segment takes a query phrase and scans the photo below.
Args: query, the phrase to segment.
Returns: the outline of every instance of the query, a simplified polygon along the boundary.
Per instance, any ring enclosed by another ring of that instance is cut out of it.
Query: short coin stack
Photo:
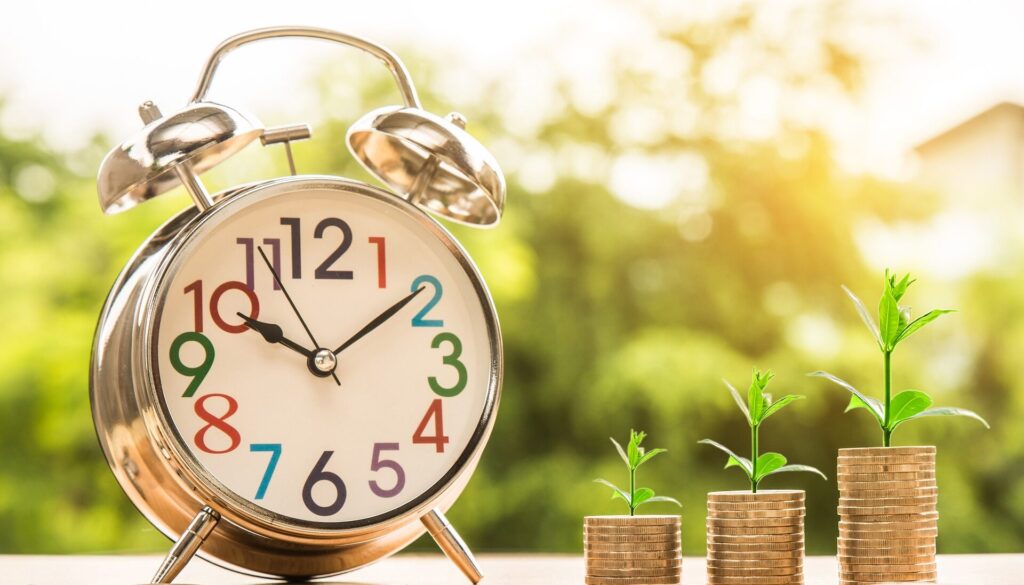
[[[585,518],[584,531],[584,548],[586,564],[585,584],[590,585],[678,585],[681,581],[682,562],[681,551],[681,520],[679,515],[640,515],[636,516],[591,516]]]
[[[747,491],[713,492],[708,494],[707,543],[707,580],[709,585],[803,585],[805,493],[798,490],[766,490],[755,493]]]
[[[936,580],[936,541],[938,533],[937,490],[935,471],[935,447],[841,448],[838,459],[838,483],[840,492],[838,553],[840,564],[840,582],[845,585],[891,582],[932,582]]]

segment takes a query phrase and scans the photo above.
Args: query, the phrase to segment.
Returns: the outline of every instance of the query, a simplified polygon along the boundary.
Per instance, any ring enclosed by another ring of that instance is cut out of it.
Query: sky
[[[279,24],[311,24],[366,36],[398,49],[412,47],[443,56],[481,76],[500,74],[503,67],[568,30],[591,32],[579,37],[593,43],[593,58],[600,58],[599,44],[630,35],[634,28],[622,3],[609,0],[522,0],[512,3],[482,3],[465,0],[395,1],[360,3],[302,0],[239,3],[184,0],[159,5],[127,0],[110,0],[99,3],[38,1],[6,6],[0,37],[0,93],[8,103],[0,123],[9,134],[40,132],[54,147],[71,148],[82,144],[94,130],[105,129],[113,136],[123,136],[138,127],[135,107],[150,98],[168,112],[188,100],[205,57],[222,39],[246,29]],[[918,49],[882,56],[873,66],[856,113],[832,123],[843,165],[849,169],[899,178],[908,172],[906,153],[917,143],[998,101],[1024,99],[1024,78],[1011,60],[1024,52],[1024,36],[1017,31],[1024,18],[1024,3],[987,0],[965,2],[906,0],[896,3],[873,0],[854,0],[866,10],[898,10]],[[272,108],[301,111],[304,104],[302,81],[315,64],[337,52],[322,42],[296,41],[290,45],[254,46],[233,54],[213,86],[211,97],[225,101],[242,100],[250,111]],[[710,0],[687,0],[697,10],[707,9]],[[577,66],[570,60],[562,60],[564,67]]]

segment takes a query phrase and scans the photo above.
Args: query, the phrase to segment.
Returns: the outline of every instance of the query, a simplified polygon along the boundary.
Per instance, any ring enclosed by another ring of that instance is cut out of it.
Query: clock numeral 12
[[[449,441],[449,437],[444,435],[443,424],[443,415],[442,400],[439,398],[433,400],[428,408],[424,417],[419,424],[412,438],[413,444],[430,444],[435,445],[436,453],[444,453],[444,447]],[[434,431],[434,435],[429,435],[424,434],[428,425],[433,419]]]
[[[220,313],[219,304],[223,295],[229,291],[236,290],[241,292],[248,298],[250,305],[249,316],[254,319],[258,319],[259,313],[259,301],[256,295],[246,284],[239,281],[229,281],[217,286],[210,298],[209,310],[212,321],[223,331],[235,334],[245,332],[248,328],[244,322],[236,325],[226,322]],[[196,280],[189,284],[183,289],[185,294],[194,294],[194,325],[196,333],[202,333],[204,324],[203,312],[203,280]]]

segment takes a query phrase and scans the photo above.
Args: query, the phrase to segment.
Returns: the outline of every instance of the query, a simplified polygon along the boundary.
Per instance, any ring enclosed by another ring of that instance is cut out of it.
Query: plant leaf
[[[623,490],[619,488],[610,482],[606,480],[598,478],[593,481],[599,483],[608,487],[613,490],[612,499],[618,497],[624,500],[628,504],[626,505],[631,505],[629,494]]]
[[[808,472],[816,474],[826,480],[827,480],[826,475],[816,468],[811,466],[799,464],[787,464],[763,475],[762,478],[771,475],[780,473],[797,472]]]
[[[787,395],[770,404],[764,411],[761,418],[761,422],[780,410],[787,405],[794,401],[804,399],[806,396],[798,395]]]
[[[627,466],[631,466],[630,465],[629,459],[625,451],[621,445],[613,438],[609,437],[619,454],[622,459]]]
[[[938,407],[925,410],[900,422],[906,422],[910,420],[914,420],[925,417],[938,416],[960,416],[974,419],[980,422],[987,428],[991,428],[988,422],[975,412],[965,409],[954,407]]]
[[[631,436],[630,441],[627,447],[628,459],[628,464],[631,469],[636,469],[640,456],[640,445],[646,433],[631,430]]]
[[[861,300],[849,289],[845,286],[841,287],[854,304],[856,309],[862,320],[874,337],[880,347],[884,347],[878,326],[874,321],[869,312]]]
[[[894,342],[894,345],[902,341],[927,324],[944,314],[955,312],[954,310],[932,310],[912,321],[902,329]]]
[[[753,468],[751,461],[748,459],[737,455],[725,446],[710,439],[702,439],[699,443],[711,445],[728,455],[730,458],[727,462],[725,467],[726,469],[733,466],[737,466],[744,470],[748,477],[748,478],[752,478]]]
[[[872,413],[879,425],[882,425],[884,420],[884,408],[880,401],[864,394],[845,381],[833,375],[823,371],[818,371],[807,374],[810,376],[821,377],[829,380],[850,392],[864,404],[862,405],[853,406],[853,400],[847,410],[848,411],[852,408],[864,407]]]
[[[634,499],[631,505],[635,508],[646,501],[655,496],[654,489],[643,487],[636,489],[634,493]]]
[[[638,461],[637,466],[638,467],[650,459],[657,455],[661,453],[667,452],[667,449],[659,448],[655,448],[645,452]]]
[[[778,469],[786,465],[787,461],[786,457],[778,453],[772,452],[767,452],[760,455],[757,460],[757,475],[754,480],[757,481]]]
[[[879,327],[880,333],[883,343],[883,351],[891,351],[900,332],[899,324],[900,320],[900,311],[897,302],[892,293],[887,287],[880,300],[879,305]]]
[[[739,393],[727,380],[723,379],[723,382],[729,390],[740,409],[743,413],[749,425],[753,426],[753,421],[747,405]]]
[[[666,496],[654,496],[647,499],[644,503],[667,502],[673,503],[680,507],[682,507],[681,503],[677,500],[673,498]]]
[[[899,423],[916,415],[928,409],[933,404],[933,400],[926,393],[916,390],[906,390],[895,395],[891,400],[889,418],[890,426],[890,430],[894,429]]]
[[[748,395],[747,400],[750,415],[755,424],[760,420],[764,405],[764,398],[763,393],[768,381],[772,375],[770,371],[765,374],[766,379],[762,380],[762,374],[755,368],[752,374],[752,380],[748,390]]]

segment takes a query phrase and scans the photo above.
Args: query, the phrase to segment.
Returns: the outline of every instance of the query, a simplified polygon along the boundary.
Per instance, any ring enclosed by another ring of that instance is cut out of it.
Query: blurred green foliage
[[[934,199],[913,189],[840,172],[816,122],[783,114],[770,137],[746,138],[735,129],[744,82],[768,80],[791,103],[842,103],[859,82],[864,53],[847,32],[862,24],[839,3],[808,3],[786,16],[781,34],[764,24],[768,4],[745,3],[699,23],[651,14],[652,38],[608,62],[613,77],[605,100],[595,103],[586,85],[559,81],[531,106],[547,113],[527,124],[509,107],[559,47],[549,47],[483,90],[465,110],[472,131],[508,165],[509,199],[506,218],[496,230],[452,229],[476,259],[496,299],[506,344],[506,377],[498,423],[479,470],[450,515],[468,542],[481,550],[579,551],[582,515],[619,512],[595,477],[621,481],[621,466],[607,439],[640,427],[669,452],[645,479],[684,503],[684,552],[701,554],[705,492],[745,487],[742,476],[722,473],[719,453],[695,445],[705,435],[741,449],[747,439],[720,378],[741,384],[753,365],[775,368],[777,391],[809,396],[764,445],[834,475],[836,448],[878,443],[877,429],[865,414],[842,415],[848,397],[803,373],[824,368],[871,392],[882,383],[874,348],[838,285],[872,297],[882,280],[863,265],[852,231],[860,219],[914,221],[931,213]],[[32,140],[5,138],[0,128],[0,525],[0,553],[41,553],[161,550],[167,544],[128,503],[109,472],[95,441],[88,404],[88,366],[93,327],[108,288],[133,251],[155,227],[188,202],[181,193],[155,200],[118,217],[104,217],[97,207],[92,173],[111,140],[99,139],[79,152],[57,155]],[[942,298],[962,311],[923,334],[900,358],[898,387],[920,387],[986,415],[994,430],[954,421],[928,421],[904,432],[901,444],[938,444],[942,552],[1020,551],[1024,546],[1024,427],[1014,424],[1024,413],[1024,383],[1017,374],[1017,352],[1024,342],[1024,274],[1008,266],[1000,273],[975,275]],[[333,63],[319,79],[327,122],[295,149],[300,169],[369,179],[342,150],[346,125],[368,109],[396,101],[390,79],[377,68],[355,66]],[[690,165],[704,180],[651,210],[628,205],[610,186],[608,167],[627,157]],[[834,552],[836,483],[795,476],[768,479],[764,486],[808,489],[808,553]],[[251,149],[211,173],[210,184],[218,187],[286,173],[280,151]],[[429,110],[445,113],[449,100],[427,90],[453,81],[433,60],[410,61]],[[725,58],[734,61],[737,90],[712,92],[706,78]],[[954,356],[966,375],[953,383],[933,367],[936,356]],[[674,508],[654,503],[651,513]],[[915,292],[926,303],[929,288]]]

